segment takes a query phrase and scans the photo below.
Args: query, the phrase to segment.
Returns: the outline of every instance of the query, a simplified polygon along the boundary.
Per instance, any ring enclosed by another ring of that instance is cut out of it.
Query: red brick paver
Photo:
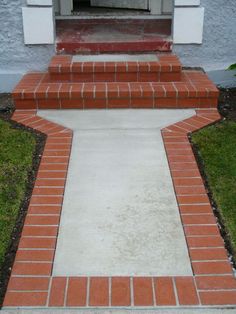
[[[111,305],[114,306],[130,306],[131,304],[130,285],[130,279],[126,277],[114,277],[113,279],[112,277],[111,288],[111,294],[112,292],[111,299]]]

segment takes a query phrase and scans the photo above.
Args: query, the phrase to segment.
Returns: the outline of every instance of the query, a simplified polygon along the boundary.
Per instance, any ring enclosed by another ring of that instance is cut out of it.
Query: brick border
[[[62,205],[72,140],[72,131],[55,123],[46,120],[38,116],[36,110],[23,110],[14,112],[12,119],[17,122],[41,132],[47,135],[46,142],[42,156],[27,214],[17,252],[9,283],[4,303],[5,306],[11,305],[18,306],[45,305],[45,301],[47,297],[48,293],[53,263]]]
[[[232,271],[232,266],[228,258],[220,232],[200,173],[198,167],[191,145],[188,138],[188,134],[198,130],[221,119],[217,109],[198,109],[195,116],[174,124],[162,130],[162,134],[176,195],[189,252],[191,262],[198,295],[202,305],[223,305],[236,304],[236,281]]]
[[[51,277],[52,269],[68,166],[72,140],[72,131],[57,124],[48,121],[38,116],[36,110],[26,110],[16,111],[11,119],[47,134],[47,139],[21,238],[4,302],[4,307],[130,307],[163,307],[236,305],[236,282],[210,203],[188,138],[188,134],[221,119],[216,109],[196,110],[196,115],[163,129],[162,134],[184,229],[189,251],[194,276],[180,277],[90,277]]]

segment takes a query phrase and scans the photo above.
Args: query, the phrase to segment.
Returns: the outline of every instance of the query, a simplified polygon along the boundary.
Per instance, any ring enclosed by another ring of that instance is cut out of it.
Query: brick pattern
[[[15,103],[17,109],[101,109],[124,108],[208,108],[217,106],[219,93],[215,86],[203,72],[197,71],[182,71],[182,66],[177,56],[170,54],[165,55],[158,55],[158,62],[73,62],[71,56],[57,56],[53,57],[48,69],[49,73],[30,73],[25,75],[13,91],[13,96]]]
[[[53,57],[50,63],[48,70],[50,75],[50,79],[55,82],[59,81],[82,82],[151,82],[149,81],[158,82],[163,82],[180,81],[182,68],[181,64],[177,56],[173,55],[159,55],[157,61],[147,62],[73,62],[72,56],[62,56],[58,55]]]
[[[23,124],[36,129],[47,134],[47,140],[40,166],[23,231],[4,302],[4,307],[130,307],[164,307],[236,305],[236,281],[233,275],[231,266],[207,195],[188,138],[188,134],[220,119],[219,115],[215,109],[196,110],[196,115],[190,118],[163,129],[162,134],[167,154],[176,194],[178,204],[189,250],[194,276],[180,277],[79,277],[55,277],[51,275],[60,215],[72,138],[72,131],[37,116],[35,110],[23,110],[14,112],[13,119]]]
[[[219,91],[204,73],[196,71],[183,71],[181,77],[181,82],[126,82],[86,83],[69,83],[67,82],[55,83],[51,81],[48,73],[36,73],[26,74],[13,91],[13,96],[15,103],[17,109],[99,109],[126,108],[208,108],[217,106]]]
[[[216,109],[195,110],[197,115],[170,126],[162,130],[163,139],[168,159],[177,199],[187,242],[194,275],[193,279],[177,279],[177,293],[180,288],[186,292],[179,299],[180,305],[187,305],[189,301],[199,303],[203,305],[223,305],[236,304],[236,281],[232,272],[232,266],[227,255],[217,224],[217,222],[212,210],[210,202],[202,179],[188,138],[188,134],[216,121],[221,118]],[[197,287],[197,294],[194,293]],[[188,296],[190,292],[192,296]]]

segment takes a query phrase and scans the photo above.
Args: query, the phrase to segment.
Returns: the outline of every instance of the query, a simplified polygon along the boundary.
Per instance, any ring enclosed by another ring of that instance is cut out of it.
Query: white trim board
[[[204,12],[204,8],[200,7],[190,7],[186,8],[178,7],[174,9],[174,15],[173,34],[174,44],[202,44],[203,38],[203,34]]]
[[[180,6],[184,7],[185,6],[200,6],[200,0],[175,0],[175,7]]]
[[[24,40],[25,44],[54,44],[55,40],[54,35],[54,24],[53,11],[52,7],[23,7],[22,10],[23,22]]]

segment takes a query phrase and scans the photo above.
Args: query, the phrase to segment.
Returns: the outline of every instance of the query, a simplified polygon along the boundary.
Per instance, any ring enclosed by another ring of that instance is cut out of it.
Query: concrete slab
[[[211,71],[207,72],[208,75],[211,80],[217,85],[224,88],[229,88],[236,87],[236,70],[226,71],[228,70],[214,70],[216,71]]]
[[[74,129],[74,136],[59,233],[53,271],[53,276],[157,276],[192,275],[192,271],[190,263],[185,239],[176,201],[160,130],[165,126],[193,115],[193,110],[116,110],[112,111],[40,111],[39,115]]]
[[[77,55],[73,56],[73,62],[125,62],[129,61],[140,62],[147,62],[158,61],[158,57],[157,54],[100,54],[98,55]]]
[[[7,73],[3,72],[0,69],[0,83],[1,81],[0,88],[0,93],[11,93],[14,88],[16,85],[21,79],[23,77],[24,73],[11,73],[9,70]]]
[[[75,131],[80,130],[89,130],[110,129],[114,130],[119,129],[161,129],[169,125],[176,123],[182,119],[190,117],[194,115],[195,111],[191,109],[180,109],[176,110],[170,109],[120,109],[117,110],[113,109],[111,110],[84,110],[86,111],[78,110],[39,110],[38,114],[45,118],[70,128]]]

